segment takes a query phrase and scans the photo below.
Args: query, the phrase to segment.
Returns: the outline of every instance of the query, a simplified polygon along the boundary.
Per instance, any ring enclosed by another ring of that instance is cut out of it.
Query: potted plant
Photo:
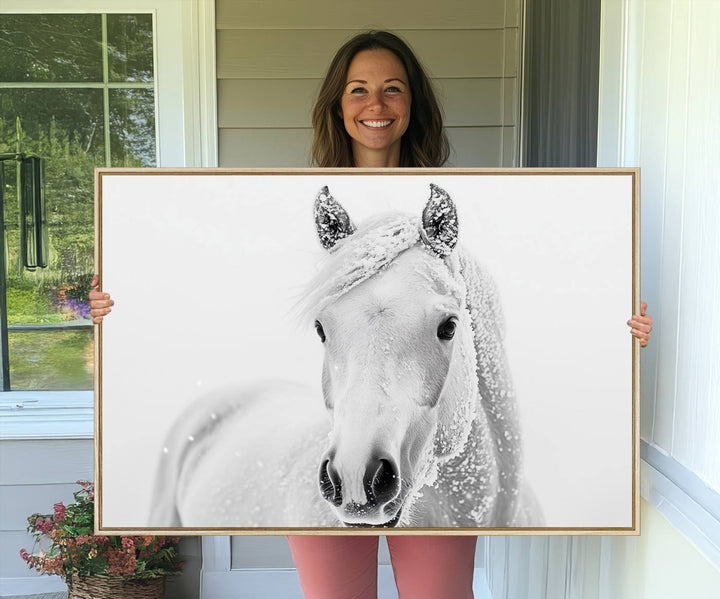
[[[180,572],[182,565],[178,558],[178,539],[153,536],[94,536],[94,488],[92,482],[78,481],[81,489],[74,493],[75,502],[66,506],[62,503],[55,504],[53,514],[33,514],[28,519],[28,532],[36,539],[32,554],[22,548],[20,554],[30,567],[43,574],[60,575],[68,584],[68,599],[163,599],[165,576]]]

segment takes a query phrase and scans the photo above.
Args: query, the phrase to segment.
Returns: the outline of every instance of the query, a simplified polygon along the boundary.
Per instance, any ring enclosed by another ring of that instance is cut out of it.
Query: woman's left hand
[[[645,302],[641,302],[641,311],[640,315],[633,315],[631,319],[626,323],[631,327],[630,333],[639,340],[641,347],[646,347],[648,343],[650,333],[652,329],[653,318],[646,314],[647,305]]]

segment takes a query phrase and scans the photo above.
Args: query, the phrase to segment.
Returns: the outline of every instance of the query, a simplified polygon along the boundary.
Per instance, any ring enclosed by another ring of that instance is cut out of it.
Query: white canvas
[[[541,534],[544,528],[626,529],[633,528],[633,345],[626,324],[633,306],[633,173],[500,173],[326,174],[319,172],[261,174],[203,171],[118,173],[111,170],[101,172],[100,264],[104,290],[111,292],[117,304],[102,326],[100,407],[101,529],[150,530],[153,490],[164,449],[177,417],[194,402],[279,380],[301,384],[319,412],[324,411],[321,381],[324,348],[310,320],[302,321],[298,303],[328,253],[320,245],[313,218],[313,203],[324,185],[357,224],[390,210],[421,216],[434,183],[448,192],[458,211],[458,241],[495,281],[504,318],[506,359],[515,392],[520,423],[524,481],[536,498],[542,518],[528,525]],[[268,442],[292,435],[294,421],[283,422],[283,414],[259,415]],[[207,529],[224,528],[211,517]],[[193,534],[206,526],[193,522]],[[320,459],[312,458],[314,476]],[[270,498],[257,496],[260,506]]]

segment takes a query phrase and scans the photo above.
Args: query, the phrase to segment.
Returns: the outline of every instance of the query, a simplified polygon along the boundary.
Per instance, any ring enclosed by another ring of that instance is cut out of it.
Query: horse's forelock
[[[419,219],[402,214],[385,214],[373,218],[367,221],[351,235],[339,241],[331,253],[327,254],[319,271],[309,283],[304,293],[298,302],[300,316],[304,322],[311,323],[323,309],[337,300],[358,285],[376,274],[386,267],[402,253],[419,242]]]

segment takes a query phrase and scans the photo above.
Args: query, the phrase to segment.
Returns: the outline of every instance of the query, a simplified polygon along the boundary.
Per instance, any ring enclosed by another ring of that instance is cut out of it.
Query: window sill
[[[0,440],[43,439],[92,439],[94,435],[94,396],[92,391],[11,391],[0,394]]]
[[[695,475],[671,458],[665,457],[656,449],[643,441],[641,445],[641,495],[662,514],[683,535],[692,542],[705,557],[716,566],[720,568],[720,512],[716,512],[720,501],[720,496],[704,485]]]

